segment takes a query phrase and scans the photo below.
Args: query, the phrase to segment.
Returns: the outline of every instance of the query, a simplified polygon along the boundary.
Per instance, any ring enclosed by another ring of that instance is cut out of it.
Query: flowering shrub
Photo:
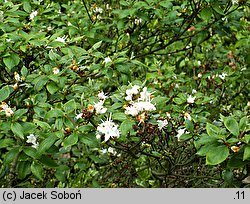
[[[245,1],[178,1],[166,0],[126,1],[108,1],[107,5],[100,1],[81,1],[24,0],[20,1],[0,1],[0,157],[0,183],[2,187],[217,187],[239,187],[249,185],[248,178],[250,171],[249,75],[249,3]]]

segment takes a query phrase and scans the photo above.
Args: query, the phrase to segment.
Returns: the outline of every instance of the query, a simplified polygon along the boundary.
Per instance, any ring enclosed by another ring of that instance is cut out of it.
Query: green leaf
[[[80,136],[79,140],[83,143],[91,147],[98,147],[99,143],[95,135],[96,134],[86,134],[88,135],[84,135]]]
[[[66,176],[64,175],[67,175],[66,172],[69,171],[69,167],[65,165],[60,165],[56,170],[56,171],[55,175],[57,179],[61,182],[65,182],[66,180]]]
[[[53,134],[49,135],[48,136],[45,140],[43,140],[39,146],[37,151],[39,155],[40,153],[40,155],[42,154],[52,146],[58,139],[58,137]]]
[[[24,147],[23,152],[27,155],[34,159],[37,158],[38,154],[37,155],[37,150],[31,147]]]
[[[43,164],[49,167],[53,167],[52,168],[58,167],[58,164],[51,158],[46,155],[43,155],[43,156],[39,158],[39,161]]]
[[[32,83],[35,84],[34,89],[35,91],[39,91],[44,88],[45,84],[48,82],[49,78],[46,76],[41,76],[37,77]]]
[[[125,120],[127,120],[127,115],[126,114],[121,112],[117,112],[117,113],[112,114],[112,119],[117,121],[121,121],[121,122]]]
[[[248,119],[246,115],[244,118],[243,116],[240,120],[239,125],[239,129],[240,131],[244,131],[247,126],[248,122]]]
[[[185,120],[185,125],[186,129],[190,132],[193,132],[194,130],[194,126],[193,122],[189,120]]]
[[[13,119],[16,120],[21,118],[21,116],[22,116],[28,112],[28,109],[18,109],[17,111],[16,109]]]
[[[19,153],[20,149],[20,147],[17,147],[12,149],[5,155],[4,159],[4,163],[8,164],[9,163],[10,163],[16,158]]]
[[[72,112],[75,111],[76,107],[76,104],[74,99],[71,99],[71,100],[65,103],[63,107],[65,112],[67,113],[67,114]]]
[[[229,155],[229,151],[228,147],[224,145],[219,145],[221,146],[211,147],[210,149],[206,155],[206,164],[209,165],[216,165],[220,163],[221,163],[226,160]]]
[[[234,177],[234,175],[232,171],[228,170],[227,169],[223,176],[223,178],[225,181],[226,182],[229,184],[232,184]]]
[[[244,149],[243,160],[244,161],[248,159],[249,157],[250,159],[250,146],[246,146]]]
[[[13,53],[12,53],[8,56],[3,58],[3,61],[5,65],[6,65],[9,70],[10,72],[11,70],[11,69],[19,64],[20,60],[19,56],[17,54]]]
[[[246,134],[246,136],[245,134],[243,138],[244,142],[249,143],[250,139],[250,134]]]
[[[45,130],[49,130],[51,127],[48,123],[34,119],[34,123],[38,126]]]
[[[200,13],[200,17],[204,20],[209,21],[211,18],[213,13],[212,12],[211,8],[207,7],[203,9],[202,9]]]
[[[232,156],[227,163],[227,167],[233,169],[237,168],[241,168],[244,167],[247,163],[248,162],[244,162],[243,159],[243,154],[241,153],[236,153],[232,155]]]
[[[56,93],[60,88],[59,88],[55,82],[50,82],[46,84],[46,87],[49,93],[52,94]]]
[[[238,136],[240,134],[239,131],[239,127],[237,122],[234,118],[230,117],[228,117],[224,122],[224,124],[226,127],[233,135]]]
[[[216,4],[211,7],[219,14],[224,16],[224,12],[221,7],[217,4]]]
[[[219,143],[215,142],[210,144],[208,143],[207,142],[204,146],[200,147],[200,148],[197,152],[196,154],[200,156],[206,156],[207,153],[213,148],[218,146],[218,144]]]
[[[186,99],[181,97],[177,97],[172,100],[177,104],[180,105],[186,102]]]
[[[100,41],[96,43],[92,46],[91,50],[95,50],[99,48],[101,46],[102,42],[103,41]]]
[[[52,50],[50,50],[49,53],[49,58],[53,61],[58,60],[62,57],[60,55],[56,53]]]
[[[32,174],[36,176],[38,179],[42,180],[43,169],[42,165],[37,162],[33,161],[33,163],[31,165],[31,170]]]
[[[192,138],[192,135],[190,134],[182,134],[179,139],[181,140],[179,141],[184,141],[188,140]]]
[[[23,4],[23,8],[25,12],[30,13],[31,13],[31,6],[29,2],[30,1],[24,1]]]
[[[70,146],[75,145],[78,141],[78,134],[74,133],[71,134],[71,135],[67,137],[63,143],[63,146],[66,148]]]
[[[18,178],[23,179],[29,174],[30,174],[31,170],[30,169],[30,162],[26,161],[21,161],[21,162],[19,161],[17,166],[17,170]]]
[[[127,120],[125,120],[121,123],[120,127],[120,131],[122,136],[127,136],[131,129],[132,130],[133,130],[133,126],[135,123],[135,121]]]
[[[93,130],[94,127],[91,125],[83,125],[79,127],[78,130],[79,131],[83,133],[88,133]]]
[[[64,116],[64,112],[62,110],[58,109],[53,109],[51,110],[46,113],[44,118],[47,119],[56,117],[54,118],[56,118]]]
[[[173,0],[164,0],[166,1],[161,1],[159,4],[163,7],[168,9],[172,8],[173,5],[171,1]]]
[[[216,126],[212,124],[208,123],[207,122],[206,128],[208,135],[212,137],[218,137],[218,136],[220,129]]]
[[[1,89],[0,90],[0,102],[1,102],[8,98],[10,94],[10,90],[8,86],[6,86]]]
[[[23,127],[18,123],[16,122],[11,124],[11,129],[14,134],[19,137],[23,139],[24,139],[24,136],[23,131],[24,133]]]
[[[12,139],[7,138],[5,139],[1,139],[0,142],[0,149],[3,148],[9,147],[13,145],[15,141]]]

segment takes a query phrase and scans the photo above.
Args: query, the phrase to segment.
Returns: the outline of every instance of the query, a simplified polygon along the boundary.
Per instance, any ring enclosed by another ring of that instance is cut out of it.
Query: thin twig
[[[88,9],[84,0],[82,0],[83,3],[88,16],[92,24],[94,23],[89,13]]]

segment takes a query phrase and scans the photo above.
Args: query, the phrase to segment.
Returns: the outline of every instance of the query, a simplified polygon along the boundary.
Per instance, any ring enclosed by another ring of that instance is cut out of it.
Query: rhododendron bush
[[[192,0],[99,1],[83,0],[68,1],[36,0],[0,0],[0,187],[247,187],[250,182],[250,87],[249,82],[250,72],[249,3],[244,0],[233,1],[229,0],[208,0],[204,1]]]

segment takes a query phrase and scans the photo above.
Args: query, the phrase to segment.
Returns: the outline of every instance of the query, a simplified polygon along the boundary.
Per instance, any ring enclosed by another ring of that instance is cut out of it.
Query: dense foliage
[[[128,0],[117,1],[83,0],[65,1],[53,0],[0,0],[0,168],[0,187],[248,187],[250,182],[250,88],[249,84],[250,70],[249,3],[245,0],[146,0],[142,1]]]

